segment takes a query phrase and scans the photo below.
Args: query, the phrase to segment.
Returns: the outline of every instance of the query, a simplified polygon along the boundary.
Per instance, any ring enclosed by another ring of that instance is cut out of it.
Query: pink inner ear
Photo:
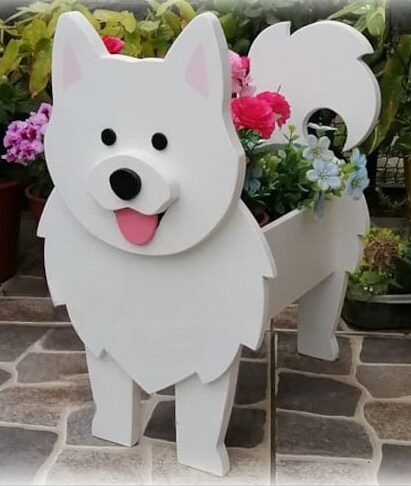
[[[71,44],[67,42],[64,49],[63,58],[63,71],[62,75],[63,85],[64,88],[68,88],[76,82],[80,80],[82,76],[81,68],[75,52]]]
[[[206,59],[204,51],[202,46],[199,44],[191,56],[186,70],[185,79],[187,83],[203,96],[208,99],[208,76]]]

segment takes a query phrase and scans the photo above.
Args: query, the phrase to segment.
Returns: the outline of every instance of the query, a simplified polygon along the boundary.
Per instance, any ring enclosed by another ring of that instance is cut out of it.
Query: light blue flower
[[[329,162],[319,159],[315,159],[313,165],[313,169],[307,171],[306,175],[308,180],[312,182],[317,182],[318,186],[322,191],[326,191],[331,188],[332,189],[338,189],[341,187],[342,183],[340,176],[340,168],[333,162]]]
[[[365,169],[367,161],[366,158],[365,154],[361,154],[358,148],[354,148],[352,152],[350,160],[354,163],[357,168],[360,169],[364,168]]]
[[[253,166],[249,167],[246,174],[245,183],[245,189],[249,191],[255,192],[259,190],[261,188],[261,184],[260,179],[263,173],[262,168],[259,166]]]
[[[318,138],[310,133],[307,138],[308,147],[304,149],[303,156],[308,160],[321,159],[325,161],[330,161],[334,159],[334,154],[329,148],[331,142],[329,138],[325,136]]]
[[[361,197],[365,188],[368,187],[370,181],[368,177],[367,171],[364,166],[349,175],[347,182],[347,193],[352,197],[357,200]]]

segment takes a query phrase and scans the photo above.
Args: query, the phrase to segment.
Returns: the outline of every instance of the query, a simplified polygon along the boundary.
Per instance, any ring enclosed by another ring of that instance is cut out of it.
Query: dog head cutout
[[[231,80],[226,41],[217,17],[209,13],[198,16],[181,33],[164,59],[141,59],[109,54],[98,34],[84,16],[77,12],[62,14],[57,26],[53,49],[52,65],[53,111],[46,135],[45,151],[48,167],[57,191],[72,214],[92,235],[121,250],[142,255],[167,255],[186,251],[206,239],[226,221],[240,198],[245,170],[245,157],[230,116]]]

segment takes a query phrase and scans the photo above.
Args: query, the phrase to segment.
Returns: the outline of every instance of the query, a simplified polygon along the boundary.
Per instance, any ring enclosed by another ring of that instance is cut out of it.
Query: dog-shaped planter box
[[[47,203],[37,234],[45,238],[45,263],[48,282],[54,304],[66,304],[74,327],[85,344],[96,411],[92,431],[95,436],[125,445],[137,443],[141,434],[140,387],[151,393],[175,383],[176,391],[177,454],[179,462],[222,476],[230,468],[224,440],[234,397],[241,345],[254,349],[259,347],[270,316],[270,289],[282,297],[272,299],[271,313],[276,312],[333,274],[337,249],[321,256],[325,243],[332,244],[337,240],[328,216],[314,233],[322,245],[308,251],[327,261],[308,279],[298,276],[295,267],[286,288],[298,287],[298,292],[282,292],[295,242],[281,240],[281,229],[264,233],[240,199],[245,171],[245,157],[230,117],[231,80],[226,42],[218,20],[210,13],[195,18],[177,39],[164,59],[139,59],[109,54],[92,26],[81,14],[74,12],[60,16],[54,41],[52,74],[54,107],[45,142],[46,159],[55,187]],[[342,247],[353,243],[358,257],[358,235],[362,230],[354,226],[338,248],[351,255],[352,251]],[[313,293],[308,320],[317,302]],[[321,240],[324,227],[333,237]],[[279,275],[272,255],[283,273]],[[304,251],[295,261],[304,260]],[[311,325],[305,325],[307,337]]]

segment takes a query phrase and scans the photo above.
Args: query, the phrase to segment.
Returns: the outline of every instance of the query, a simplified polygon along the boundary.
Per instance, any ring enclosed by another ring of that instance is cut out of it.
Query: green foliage
[[[366,56],[366,60],[376,76],[380,86],[382,100],[380,117],[374,129],[362,146],[362,151],[369,154],[383,147],[387,148],[391,144],[393,137],[397,135],[394,151],[405,153],[411,151],[411,131],[410,127],[411,115],[411,85],[410,81],[411,63],[411,34],[397,34],[392,30],[389,17],[390,0],[349,0],[341,10],[332,14],[329,19],[338,20],[351,25],[368,37],[374,48],[374,54]]]
[[[53,188],[53,183],[48,170],[45,159],[43,157],[39,157],[29,165],[29,172],[30,182],[33,182],[35,184],[32,191],[34,195],[39,197],[46,198],[49,196]]]
[[[393,277],[390,283],[390,292],[397,294],[407,294],[411,293],[411,241],[408,241],[403,252],[401,256],[394,257],[393,268]]]
[[[293,129],[291,125],[288,143],[284,146],[278,146],[251,142],[249,148],[245,148],[246,154],[249,160],[245,185],[242,198],[258,220],[263,212],[269,215],[270,220],[275,220],[290,211],[307,206],[314,198],[315,190],[312,183],[307,180],[306,174],[313,164],[303,157],[303,147],[296,146]],[[244,137],[243,133],[240,138]]]
[[[184,27],[195,15],[195,11],[186,0],[169,0],[163,3],[150,0],[146,18],[138,19],[132,12],[97,9],[93,12],[76,0],[55,0],[50,3],[36,2],[28,6],[19,8],[16,14],[0,24],[0,35],[3,47],[0,51],[0,76],[7,76],[13,84],[23,79],[28,86],[31,97],[46,96],[50,99],[51,95],[50,75],[51,71],[51,54],[53,37],[58,19],[61,14],[68,11],[78,11],[85,15],[101,36],[109,35],[118,37],[125,41],[124,54],[139,57],[163,57],[171,44]]]
[[[354,274],[350,275],[347,293],[348,298],[360,300],[369,300],[372,296],[382,295],[390,293],[395,294],[411,293],[411,241],[397,232],[387,228],[378,228],[374,227],[370,231],[363,239],[364,247],[364,255],[359,268]]]

